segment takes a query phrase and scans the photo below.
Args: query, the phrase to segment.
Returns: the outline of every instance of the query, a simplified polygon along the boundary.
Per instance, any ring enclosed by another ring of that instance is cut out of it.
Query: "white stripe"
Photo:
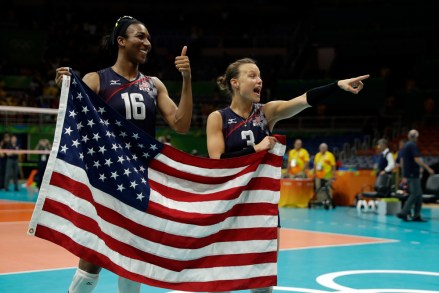
[[[175,160],[161,153],[154,158],[158,161],[168,166],[173,166],[174,169],[179,170],[184,170],[186,173],[200,175],[207,177],[223,177],[235,175],[244,169],[249,166],[233,168],[211,168],[197,167],[192,165],[188,165]],[[269,152],[278,156],[283,156],[285,149],[285,145],[279,144],[281,143],[276,143],[272,150]],[[213,159],[205,159],[213,162]]]
[[[260,164],[257,169],[253,172],[246,173],[224,183],[218,184],[209,184],[197,183],[169,175],[167,175],[157,170],[149,168],[148,171],[148,178],[158,183],[171,188],[195,194],[205,195],[207,193],[221,192],[235,187],[246,186],[252,178],[260,177],[264,177],[276,179],[280,179],[275,174],[280,173],[280,168],[264,164]],[[206,175],[202,173],[201,175]]]
[[[191,174],[202,175],[208,177],[222,177],[234,175],[238,173],[242,170],[246,168],[247,166],[235,168],[217,168],[213,169],[193,166],[182,163],[175,160],[161,153],[153,158],[168,166],[172,166],[175,170],[183,170],[187,173]]]
[[[273,148],[268,151],[273,154],[278,156],[283,157],[284,154],[286,149],[286,145],[282,144],[278,142],[273,146]]]
[[[225,201],[212,201],[191,203],[176,201],[166,198],[156,191],[151,189],[150,200],[166,207],[185,212],[193,212],[207,214],[218,214],[226,212],[231,208],[233,203],[238,202],[256,202],[261,201],[275,204],[279,203],[280,191],[260,190],[244,191],[237,200]],[[93,188],[90,184],[86,173],[83,169],[68,163],[62,160],[58,160],[53,170],[66,176]],[[216,188],[209,188],[210,185],[205,185],[206,190],[200,195],[204,196],[208,192],[214,192]],[[176,182],[165,184],[171,188],[183,189]],[[111,197],[98,189],[95,189],[94,194],[101,193]],[[160,174],[157,172],[149,172],[163,176],[160,178],[166,178],[166,175]],[[108,207],[119,211],[120,207],[112,206]],[[138,218],[140,219],[145,216],[142,211]],[[99,203],[105,205],[106,203],[105,199]],[[181,180],[175,177],[175,181],[181,182]],[[132,197],[137,195],[133,192]],[[230,185],[228,183],[222,185]],[[131,218],[130,214],[127,218]],[[230,188],[234,187],[232,184]],[[158,176],[152,176],[158,178]]]
[[[34,235],[37,222],[45,200],[45,196],[47,193],[46,187],[49,186],[50,179],[52,175],[52,171],[56,161],[62,135],[62,128],[64,123],[65,115],[67,108],[67,102],[70,89],[70,76],[63,75],[62,87],[60,97],[56,127],[56,130],[54,136],[51,153],[49,157],[39,193],[35,206],[34,211],[31,218],[28,229],[28,235]]]
[[[151,190],[150,201],[157,203],[168,208],[180,211],[192,213],[215,214],[221,214],[228,211],[237,204],[244,203],[268,203],[277,204],[279,201],[280,191],[260,190],[243,191],[238,198],[229,200],[221,200],[209,201],[193,202],[177,201],[167,198],[154,190]]]
[[[65,219],[49,213],[43,212],[42,222],[38,224],[55,230],[67,236],[77,243],[106,256],[116,264],[132,272],[150,277],[154,279],[169,282],[211,281],[216,280],[231,280],[274,275],[276,271],[276,263],[268,263],[256,265],[225,267],[217,268],[219,267],[196,269],[186,269],[176,274],[176,272],[162,267],[126,257],[114,251],[107,246],[105,242],[94,234],[80,229]],[[268,250],[272,251],[276,251],[276,241],[267,241]],[[219,250],[220,243],[216,243],[213,250]],[[236,246],[246,246],[239,243],[230,243]],[[192,257],[193,251],[186,254]],[[127,234],[123,238],[129,238]],[[155,246],[150,249],[157,249]],[[96,244],[91,247],[91,243]],[[267,252],[267,247],[263,250]],[[176,254],[180,255],[181,251]],[[113,230],[113,233],[118,232]]]
[[[89,184],[86,173],[82,169],[59,160],[55,167],[55,171],[64,174],[72,179],[82,183],[88,185],[93,195],[93,199],[98,203],[121,214],[125,217],[143,225],[142,223],[148,223],[144,226],[150,227],[156,230],[176,235],[192,237],[204,237],[212,234],[220,230],[222,225],[228,225],[234,229],[246,228],[269,227],[277,226],[277,216],[252,216],[238,217],[237,219],[229,218],[224,222],[208,226],[199,226],[180,223],[167,220],[165,226],[163,219],[154,216],[144,212],[135,209],[117,200],[107,200],[113,196],[94,188]],[[53,190],[54,186],[50,186],[51,190],[47,193],[47,197],[65,204],[72,207],[72,203],[65,199],[65,195],[61,196],[57,194],[63,190],[61,189]],[[88,215],[92,215],[96,212],[94,206],[89,204],[91,209],[82,211],[85,203],[81,202],[76,209],[82,213]],[[270,221],[268,227],[266,221]]]

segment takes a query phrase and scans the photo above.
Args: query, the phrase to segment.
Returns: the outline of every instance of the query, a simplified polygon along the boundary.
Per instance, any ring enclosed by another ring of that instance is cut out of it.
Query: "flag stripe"
[[[199,158],[193,157],[192,165],[187,165],[184,163],[173,160],[168,157],[163,155],[163,153],[156,157],[158,158],[150,163],[150,167],[163,173],[170,176],[184,179],[199,183],[212,184],[218,184],[226,182],[232,178],[239,176],[246,173],[253,172],[258,168],[265,170],[261,165],[270,165],[276,168],[280,168],[279,156],[273,154],[265,151],[256,154],[261,155],[265,153],[265,156],[261,157],[261,160],[256,162],[254,161],[239,168],[229,169],[226,171],[215,169],[215,165],[228,160],[217,160],[209,159],[209,161],[213,161],[217,164],[206,165],[205,158]],[[244,159],[243,162],[248,161]]]
[[[276,252],[245,253],[230,255],[218,254],[220,255],[210,255],[189,259],[182,260],[163,257],[155,254],[142,251],[134,246],[115,239],[102,231],[96,222],[91,221],[87,217],[75,212],[67,207],[48,201],[48,205],[45,209],[45,211],[61,217],[69,221],[77,228],[91,233],[103,240],[110,250],[123,252],[123,256],[128,257],[133,260],[139,260],[148,259],[149,264],[165,268],[176,272],[180,272],[184,270],[206,268],[211,268],[213,263],[216,266],[238,266],[262,263],[268,260],[272,262],[276,262]],[[187,250],[186,255],[191,256],[193,248]]]
[[[209,159],[201,157],[192,156],[170,146],[164,145],[161,153],[156,156],[154,161],[150,162],[157,167],[159,162],[166,166],[171,166],[176,170],[184,170],[185,173],[203,175],[206,177],[226,177],[238,174],[241,170],[246,168],[250,165],[253,165],[256,160],[260,164],[273,165],[271,166],[279,167],[279,160],[282,160],[283,156],[279,154],[279,150],[264,151],[240,157],[238,161],[236,158],[230,158],[218,160],[216,159]],[[282,141],[284,137],[278,138]],[[160,169],[155,167],[153,168],[158,170]],[[170,172],[170,174],[174,174],[174,172]]]
[[[99,248],[95,251],[106,256],[110,259],[117,265],[125,266],[123,265],[128,262],[131,264],[131,270],[135,273],[141,273],[145,271],[150,271],[153,276],[161,280],[166,280],[174,282],[180,279],[174,270],[169,270],[169,263],[175,263],[175,261],[165,261],[158,265],[153,264],[149,262],[140,261],[135,258],[129,258],[122,254],[116,252],[109,247],[106,241],[100,238],[95,234],[78,228],[63,218],[58,217],[52,214],[45,213],[43,214],[53,221],[40,225],[52,230],[57,231],[70,237],[76,244],[88,249],[93,249],[93,245],[89,241],[97,241]],[[271,267],[276,265],[275,262],[265,263],[264,264],[252,263],[247,265],[233,266],[228,266],[229,271],[224,273],[223,277],[233,279],[239,279],[247,277],[263,276],[272,274]],[[186,267],[183,272],[186,276],[185,280],[192,281],[196,280],[205,282],[213,280],[217,278],[214,274],[218,269],[226,266],[222,266],[215,263],[209,267],[197,268]],[[275,261],[276,252],[268,256]],[[64,230],[57,229],[61,226],[68,228]],[[245,270],[252,265],[253,269],[249,271]],[[77,236],[82,235],[88,236],[86,238]],[[235,254],[236,257],[241,254]],[[271,248],[271,243],[268,247]],[[245,254],[246,257],[250,254]]]
[[[203,226],[209,226],[220,223],[230,217],[241,216],[268,215],[277,215],[277,206],[273,204],[265,204],[261,203],[253,204],[236,204],[228,211],[217,215],[196,213],[189,213],[171,209],[150,201],[148,208],[148,212],[149,214],[176,222],[195,225],[201,219]]]
[[[280,191],[280,187],[276,184],[277,180],[273,178],[261,177],[263,178],[252,178],[247,185],[243,185],[229,188],[229,189],[213,192],[209,192],[202,194],[196,194],[186,191],[180,189],[176,189],[152,180],[149,181],[151,188],[160,195],[166,194],[167,198],[176,201],[183,201],[188,203],[204,201],[208,202],[211,201],[228,200],[235,199],[242,195],[242,193],[261,190],[262,191],[268,190],[267,194],[271,194],[271,191]]]
[[[276,239],[277,235],[276,230],[258,227],[254,228],[245,228],[222,230],[212,227],[208,230],[213,233],[202,237],[193,237],[186,235],[182,236],[169,233],[165,233],[140,224],[116,212],[112,209],[93,201],[91,193],[88,189],[79,187],[81,183],[71,183],[71,191],[76,197],[81,198],[91,203],[100,219],[116,226],[123,226],[128,231],[138,236],[151,241],[167,245],[176,247],[176,243],[180,243],[180,248],[190,248],[194,249],[215,243],[213,240],[229,238],[232,241],[240,241],[256,239],[265,240]],[[45,203],[43,209],[46,211],[68,218],[72,217],[72,222],[77,217],[84,221],[84,225],[79,222],[74,225],[81,225],[82,229],[92,232],[101,228],[92,226],[97,222],[82,218],[80,212],[71,217],[71,213],[77,213],[72,208],[59,203],[48,198]],[[60,182],[67,183],[70,179],[62,175],[58,175],[55,172],[52,177],[54,187]],[[273,205],[268,207],[270,211],[262,211],[270,216],[268,212],[271,212],[271,217],[267,217],[267,221],[276,221],[277,210]],[[85,203],[81,202],[76,204],[71,201],[71,206],[79,206],[83,207]],[[242,231],[253,231],[248,234],[242,233]],[[63,213],[63,209],[69,209],[69,212]],[[190,229],[190,224],[185,229]],[[56,212],[51,210],[55,208]],[[271,235],[265,237],[262,235]],[[218,241],[226,243],[226,241]],[[68,188],[63,189],[68,190]]]
[[[202,292],[211,291],[212,288],[216,288],[218,291],[239,290],[244,287],[247,288],[258,288],[270,286],[271,284],[276,283],[276,276],[263,276],[239,279],[219,280],[200,282],[167,282],[152,278],[148,278],[142,275],[131,272],[116,264],[109,258],[107,256],[79,245],[69,237],[55,230],[49,229],[43,226],[39,226],[37,234],[38,237],[52,241],[67,249],[75,254],[83,254],[85,259],[93,263],[100,264],[119,275],[129,278],[142,283],[149,284],[153,286],[178,290],[185,287],[187,291]]]
[[[132,241],[132,245],[154,254],[160,255],[169,258],[178,256],[175,252],[180,252],[188,259],[202,258],[210,254],[215,255],[228,250],[233,246],[233,252],[238,254],[255,252],[264,250],[266,246],[271,246],[276,245],[276,236],[273,229],[263,229],[257,232],[250,229],[251,234],[247,235],[242,235],[235,228],[229,231],[219,232],[208,237],[200,238],[184,238],[194,243],[200,242],[191,247],[187,244],[177,246],[175,241],[183,242],[181,236],[169,234],[164,232],[160,233],[153,229],[145,231],[129,231],[136,223],[129,223],[127,229],[118,227],[102,219],[99,220],[99,225],[94,221],[90,219],[66,205],[53,200],[47,199],[44,205],[44,211],[53,215],[69,221],[69,225],[75,225],[74,229],[78,228],[88,232],[95,233],[104,233],[114,238],[118,241]],[[231,241],[220,241],[209,244],[211,238],[220,237],[222,233],[227,233],[227,238]],[[236,243],[247,241],[255,247],[236,246]],[[54,226],[55,229],[57,223],[52,223],[48,221],[41,221],[46,226]],[[125,236],[120,236],[112,232],[113,230],[119,232],[119,230],[125,230]],[[211,252],[209,245],[215,245],[216,252]],[[69,232],[73,227],[69,227],[65,233],[71,233],[73,238],[75,233]],[[142,248],[141,243],[149,244]],[[236,242],[233,244],[229,243],[232,241]],[[58,223],[61,219],[56,219]],[[241,231],[248,231],[246,229]],[[153,242],[158,239],[159,241]]]
[[[64,189],[55,187],[55,185],[51,185],[46,198],[54,198],[58,201],[68,205],[76,204],[76,209],[86,214],[96,213],[97,208],[101,206],[114,211],[126,218],[140,224],[139,229],[146,226],[153,227],[157,230],[163,231],[162,227],[163,221],[159,218],[143,212],[130,209],[131,208],[116,201],[108,201],[110,195],[97,191],[93,193],[93,197],[88,201],[84,201],[77,196],[70,196],[66,191],[67,187]],[[263,216],[259,217],[239,217],[232,220],[228,220],[220,224],[208,227],[196,225],[187,225],[175,222],[166,221],[166,230],[173,234],[178,235],[202,237],[220,229],[224,226],[234,229],[266,227],[268,218],[272,223],[277,223],[277,219],[270,219],[272,217]],[[80,182],[82,181],[86,182],[86,178],[84,178],[83,170],[67,164],[62,161],[54,169],[54,177],[61,170],[68,169],[72,171],[69,175],[69,178]],[[75,188],[79,195],[83,194],[81,189]],[[95,190],[92,186],[88,190]],[[67,182],[69,181],[58,180],[61,182]],[[108,221],[112,221],[111,217],[109,217]],[[273,198],[274,203],[277,200]],[[106,215],[103,212],[99,214]],[[92,218],[96,215],[90,215]]]
[[[257,169],[259,165],[258,163],[254,163],[246,167],[241,171],[235,174],[229,176],[217,177],[211,177],[205,176],[205,174],[201,175],[190,173],[176,169],[172,166],[166,165],[156,160],[151,162],[150,167],[151,168],[159,171],[165,175],[170,175],[173,177],[179,178],[183,180],[187,180],[193,183],[202,184],[222,184],[231,180],[238,176],[252,172],[253,172]]]
[[[268,203],[259,203],[255,204],[251,203],[241,204],[228,203],[233,207],[229,210],[218,214],[209,214],[197,212],[191,213],[168,208],[164,206],[151,201],[148,206],[148,214],[162,218],[167,219],[171,221],[194,225],[200,222],[203,223],[197,225],[208,226],[220,223],[227,219],[229,217],[233,217],[238,215],[242,216],[263,215],[277,215],[277,205]],[[51,185],[63,188],[78,197],[93,203],[95,207],[101,206],[94,201],[92,193],[86,184],[70,179],[71,178],[59,173],[55,172],[52,174]],[[111,209],[107,209],[103,214],[110,214],[105,218],[112,219],[118,214]],[[124,223],[116,223],[121,225]],[[223,207],[227,205],[220,205]]]
[[[178,189],[196,194],[202,194],[220,192],[239,186],[246,186],[252,179],[271,178],[277,180],[276,184],[268,186],[263,186],[259,189],[268,190],[280,190],[279,179],[276,179],[272,174],[274,167],[267,165],[260,165],[256,171],[242,174],[221,184],[215,184],[203,183],[191,184],[189,180],[182,178],[170,176],[162,173],[158,170],[154,170],[154,172],[149,171],[149,181],[156,182],[174,189]]]

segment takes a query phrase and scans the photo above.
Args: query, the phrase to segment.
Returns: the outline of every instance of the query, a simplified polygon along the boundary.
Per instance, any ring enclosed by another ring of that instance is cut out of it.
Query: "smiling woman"
[[[175,131],[179,133],[185,133],[189,130],[192,117],[192,100],[191,69],[186,46],[182,48],[181,55],[175,57],[175,66],[182,76],[182,86],[180,102],[177,106],[169,95],[166,87],[160,79],[154,76],[148,76],[139,71],[139,65],[147,62],[147,56],[151,49],[150,34],[146,27],[143,23],[131,16],[122,16],[117,20],[111,33],[104,37],[103,45],[111,52],[116,53],[117,58],[113,66],[94,72],[87,73],[83,78],[84,83],[109,105],[126,118],[150,135],[155,137],[157,111],[161,114],[168,125]],[[69,293],[85,293],[94,291],[102,267],[80,258],[78,269],[69,288]],[[124,278],[119,277],[119,292],[140,292],[140,284]],[[71,75],[70,68],[62,67],[56,70],[55,82],[60,86],[64,75]],[[78,97],[78,104],[82,98]],[[77,113],[70,113],[71,116]],[[82,124],[77,127],[84,127]]]

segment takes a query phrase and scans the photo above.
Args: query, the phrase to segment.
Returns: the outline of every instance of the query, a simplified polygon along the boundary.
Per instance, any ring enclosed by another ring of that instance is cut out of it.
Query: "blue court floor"
[[[311,209],[281,208],[280,213],[282,228],[286,232],[298,233],[307,232],[312,239],[296,239],[312,244],[282,249],[279,254],[278,269],[278,286],[274,288],[274,293],[283,291],[316,293],[343,292],[370,293],[391,292],[417,292],[421,293],[439,292],[439,207],[432,205],[424,205],[422,214],[428,223],[404,222],[394,216],[381,216],[371,213],[358,213],[354,207],[337,207],[331,210],[316,208]],[[66,292],[74,272],[74,267],[52,270],[17,272],[0,274],[0,293],[8,292],[31,293],[37,292],[48,293]],[[117,292],[117,276],[103,269],[95,293]],[[36,200],[24,193],[15,195],[0,193],[0,199],[26,201]],[[141,292],[172,292],[169,290],[142,285]],[[355,243],[343,242],[347,235],[351,238],[367,239],[371,242],[354,241]],[[329,239],[340,239],[336,244],[325,241]]]

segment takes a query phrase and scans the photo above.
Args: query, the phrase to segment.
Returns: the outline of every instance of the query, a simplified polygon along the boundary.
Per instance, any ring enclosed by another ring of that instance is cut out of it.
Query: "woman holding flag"
[[[211,113],[208,117],[206,129],[209,158],[221,159],[241,156],[271,149],[276,144],[277,140],[272,134],[273,128],[278,121],[292,117],[307,108],[316,105],[340,89],[356,94],[363,88],[363,80],[369,77],[368,75],[342,80],[323,86],[312,89],[298,97],[288,100],[271,101],[265,104],[260,103],[262,88],[262,82],[260,70],[253,59],[245,58],[231,63],[227,68],[225,74],[217,79],[218,87],[231,97],[231,105],[225,108]],[[272,287],[252,288],[253,293],[272,292]],[[280,229],[280,220],[277,225]]]
[[[167,88],[159,78],[145,75],[139,71],[139,65],[147,62],[147,56],[151,49],[150,34],[143,23],[130,16],[123,16],[118,19],[111,34],[105,37],[104,42],[106,48],[117,54],[117,58],[113,66],[95,72],[87,73],[82,80],[98,95],[112,107],[126,118],[153,137],[155,137],[156,119],[157,109],[169,126],[178,133],[184,133],[189,130],[192,117],[192,98],[191,71],[189,59],[186,55],[187,47],[183,47],[181,54],[175,58],[175,66],[182,75],[182,90],[178,107],[170,97]],[[90,293],[96,287],[101,267],[91,262],[81,258],[76,272],[69,288],[69,293]],[[121,293],[140,293],[140,284],[119,276],[118,286]],[[63,75],[71,75],[68,67],[61,67],[56,70],[55,82],[61,87]]]

